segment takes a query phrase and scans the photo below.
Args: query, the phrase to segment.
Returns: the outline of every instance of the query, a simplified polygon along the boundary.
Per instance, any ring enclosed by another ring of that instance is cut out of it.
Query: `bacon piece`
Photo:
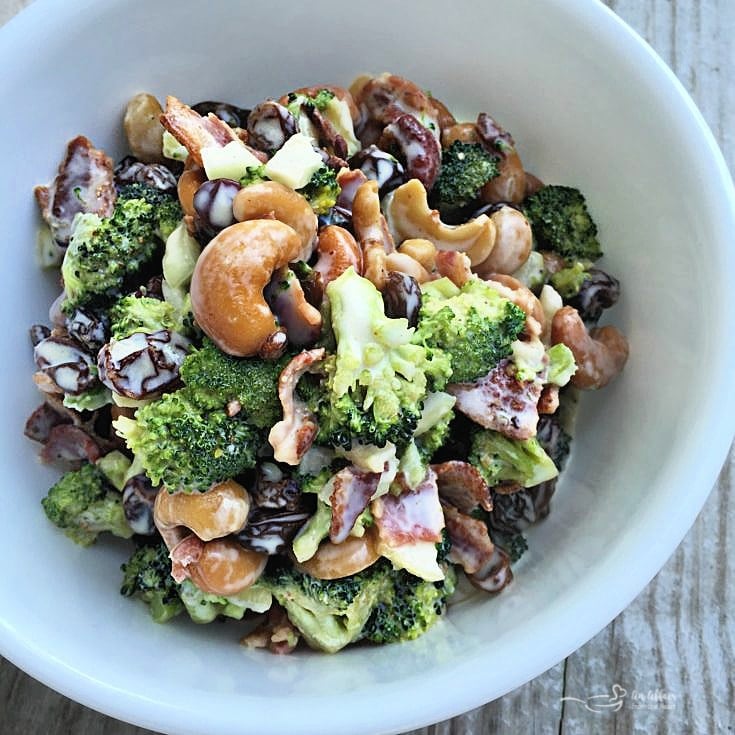
[[[438,464],[431,465],[432,470],[436,473],[439,496],[463,513],[468,514],[479,507],[489,512],[493,507],[490,489],[477,468],[470,464],[462,461],[453,460]]]
[[[202,166],[201,149],[208,147],[223,147],[233,141],[241,141],[232,128],[212,113],[204,117],[175,97],[169,95],[166,100],[166,109],[160,118],[162,125],[186,148],[190,155],[193,163]]]
[[[378,486],[381,475],[377,473],[363,472],[352,466],[339,471],[333,478],[333,488],[330,498],[330,503],[332,507],[332,517],[329,535],[332,542],[338,544],[346,540],[355,522],[359,516],[367,507]]]
[[[97,442],[82,429],[76,426],[64,423],[54,426],[50,429],[47,441],[39,454],[41,460],[46,463],[57,462],[57,461],[75,465],[85,460],[93,462],[100,458],[102,452]]]
[[[524,440],[535,436],[539,417],[537,407],[542,390],[542,383],[538,381],[518,381],[512,372],[512,366],[509,360],[503,360],[487,375],[471,383],[458,383],[449,385],[446,390],[457,398],[456,408],[484,428],[495,430],[510,438]]]
[[[418,541],[428,541],[437,542],[441,540],[444,526],[444,518],[439,500],[435,471],[429,468],[426,477],[414,491],[403,492],[398,497],[389,493],[374,500],[371,507],[379,535],[380,543],[393,547],[414,543]]]
[[[112,213],[116,197],[114,182],[112,160],[102,151],[94,148],[90,140],[83,136],[78,136],[68,143],[65,157],[59,167],[57,176],[49,186],[37,186],[34,191],[42,216],[49,226],[56,241],[63,246],[69,243],[72,222],[76,213],[95,213],[102,217],[109,217]]]
[[[190,577],[189,566],[197,563],[201,557],[205,543],[199,539],[196,535],[191,534],[179,542],[171,549],[169,554],[172,564],[171,575],[178,584]]]
[[[448,278],[459,288],[465,285],[473,276],[471,269],[471,263],[469,257],[464,253],[456,251],[438,251],[435,257],[436,268],[438,273],[442,276]]]
[[[325,356],[325,348],[321,348],[302,352],[294,357],[280,374],[278,391],[284,418],[272,427],[268,439],[273,448],[275,460],[296,466],[311,446],[318,429],[315,417],[304,403],[296,398],[295,391],[298,381],[305,372],[315,372]]]
[[[465,572],[469,575],[474,574],[483,567],[493,555],[494,545],[489,536],[485,523],[466,514],[461,512],[448,503],[442,503],[446,529],[452,544],[448,559],[453,563],[461,565]]]
[[[27,420],[25,425],[24,432],[25,436],[37,442],[44,443],[48,441],[52,429],[57,425],[68,424],[72,423],[71,418],[57,411],[51,406],[48,403],[44,402],[34,410]]]

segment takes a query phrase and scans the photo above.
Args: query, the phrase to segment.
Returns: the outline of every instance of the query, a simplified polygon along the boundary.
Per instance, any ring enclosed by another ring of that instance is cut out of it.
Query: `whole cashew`
[[[213,486],[204,493],[170,493],[164,487],[158,492],[154,506],[154,520],[158,528],[172,528],[184,526],[192,531],[204,542],[240,531],[246,524],[250,506],[250,498],[246,489],[233,480],[226,480]]]
[[[387,272],[385,262],[387,253],[392,253],[395,249],[393,239],[381,211],[377,182],[372,179],[362,184],[356,192],[352,207],[352,223],[362,252],[363,268],[363,275],[379,289],[384,288]]]
[[[355,574],[370,566],[379,558],[375,528],[371,526],[362,537],[349,536],[346,540],[338,544],[326,541],[321,544],[314,555],[306,562],[294,564],[298,569],[318,579],[337,579]]]
[[[205,593],[226,597],[237,594],[256,582],[264,571],[269,555],[246,549],[233,539],[218,539],[204,544],[198,560],[187,567],[191,580]]]
[[[203,250],[196,264],[191,282],[191,299],[193,313],[198,324],[220,349],[230,354],[243,357],[257,354],[270,335],[278,329],[275,318],[264,298],[263,291],[275,270],[297,259],[304,242],[293,228],[277,220],[256,219],[229,226],[221,231]]]
[[[495,245],[488,258],[473,269],[482,279],[492,273],[511,274],[520,268],[526,261],[531,250],[533,241],[531,228],[525,216],[517,210],[508,206],[503,206],[491,215],[491,219],[495,226],[496,232]]]
[[[432,280],[432,276],[423,265],[404,252],[394,252],[386,255],[384,263],[386,272],[399,272],[412,277],[420,284]]]
[[[449,148],[453,143],[457,141],[465,143],[479,143],[479,137],[474,123],[458,123],[446,128],[442,128],[441,141],[443,148]]]
[[[572,351],[577,365],[577,370],[570,383],[579,389],[596,389],[604,387],[622,371],[629,354],[629,345],[624,335],[614,327],[610,326],[594,329],[588,332],[578,312],[573,307],[565,306],[557,311],[552,319],[551,344],[563,343]]]
[[[268,181],[245,187],[238,192],[233,201],[233,215],[240,222],[267,218],[271,216],[293,228],[301,239],[301,248],[294,260],[307,261],[311,255],[318,225],[317,217],[304,197],[288,187],[275,181]]]
[[[180,204],[185,215],[193,217],[196,213],[193,203],[194,196],[199,188],[207,179],[205,171],[187,160],[187,165],[180,177],[177,184],[177,191]]]
[[[431,274],[436,268],[436,264],[437,250],[433,243],[428,240],[419,238],[411,238],[403,241],[397,250],[401,253],[408,255],[423,266]]]
[[[413,179],[399,187],[393,192],[386,206],[386,218],[395,239],[399,242],[409,238],[422,238],[431,241],[438,250],[452,250],[467,253],[473,266],[486,261],[495,244],[495,224],[484,214],[461,225],[453,226],[447,225],[442,222],[438,211],[429,208],[426,190],[418,180]]]
[[[324,287],[337,278],[350,267],[353,267],[358,274],[362,274],[362,253],[355,239],[349,231],[336,225],[330,225],[321,229],[318,235],[317,246],[318,259],[313,269],[320,273]]]
[[[123,121],[125,132],[131,152],[136,158],[145,163],[154,163],[163,161],[162,146],[163,127],[159,119],[163,111],[159,101],[152,95],[145,93],[140,93],[131,98],[127,105]]]
[[[491,274],[484,280],[503,296],[515,304],[527,314],[526,330],[530,336],[539,336],[543,331],[545,324],[545,315],[542,305],[536,296],[518,280],[507,274]]]

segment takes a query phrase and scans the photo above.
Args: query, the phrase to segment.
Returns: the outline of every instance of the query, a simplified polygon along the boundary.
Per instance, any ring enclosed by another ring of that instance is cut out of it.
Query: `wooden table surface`
[[[735,733],[735,626],[730,612],[734,607],[735,567],[728,555],[728,540],[735,531],[735,503],[730,496],[733,484],[733,456],[732,452],[714,490],[686,539],[656,578],[618,618],[576,653],[534,680],[494,702],[453,719],[414,732],[409,735],[542,734],[557,735],[632,733],[672,735],[680,733]],[[735,0],[606,0],[609,6],[648,40],[679,77],[700,108],[721,145],[731,171],[735,171]],[[0,658],[0,735],[146,735],[148,731],[105,717],[50,690]],[[573,701],[561,702],[563,696],[583,699],[594,694],[609,693],[616,683],[628,692],[620,711],[596,713]],[[0,0],[0,25],[27,4],[28,0]]]

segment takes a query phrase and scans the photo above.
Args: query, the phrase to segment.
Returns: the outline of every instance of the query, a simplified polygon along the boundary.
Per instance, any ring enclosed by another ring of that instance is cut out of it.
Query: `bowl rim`
[[[591,587],[580,584],[546,611],[548,616],[563,615],[575,623],[553,639],[538,621],[531,621],[527,633],[531,645],[542,642],[535,657],[520,662],[499,691],[488,692],[480,673],[486,652],[483,646],[450,670],[428,672],[421,677],[422,696],[410,704],[402,691],[382,691],[380,710],[373,707],[371,717],[353,717],[350,729],[353,735],[402,732],[457,715],[499,697],[540,675],[587,642],[629,605],[666,563],[694,522],[709,495],[728,452],[735,429],[735,392],[724,389],[728,382],[728,365],[735,363],[735,309],[721,313],[722,364],[709,371],[719,399],[708,404],[702,415],[717,416],[718,433],[710,436],[707,455],[696,454],[692,442],[676,467],[662,470],[665,481],[688,488],[668,517],[665,537],[638,556],[634,570],[613,551],[628,552],[641,541],[633,538],[634,528],[622,535],[595,573],[618,590],[614,598],[597,596],[595,607],[590,608]],[[132,687],[124,691],[96,678],[91,672],[79,671],[33,644],[3,618],[0,610],[0,654],[34,678],[73,700],[122,720],[161,731],[183,733],[250,731],[241,713],[256,697],[238,698],[240,706],[230,713],[219,709],[215,723],[211,713],[198,712],[191,706],[173,706],[171,702],[159,701]],[[696,130],[702,145],[701,155],[712,178],[710,215],[721,221],[720,231],[735,232],[735,188],[728,168],[712,132],[687,91],[665,62],[642,37],[599,0],[545,0],[602,35],[605,39],[639,60],[640,70],[660,85],[667,106]],[[55,16],[60,27],[88,3],[69,4],[64,0],[36,0],[0,28],[0,66],[14,64],[43,17]],[[289,731],[294,734],[311,732],[310,723],[321,721],[323,733],[344,732],[344,718],[323,717],[330,705],[329,697],[297,698],[303,716],[295,723],[292,715],[280,714],[256,725],[259,735]],[[722,273],[735,273],[735,250],[721,246]],[[368,711],[358,696],[343,701],[355,715]],[[655,522],[655,508],[649,508],[636,525]],[[441,695],[451,686],[451,703]],[[105,0],[104,5],[116,4],[125,0]],[[462,689],[450,685],[458,680],[463,682]]]

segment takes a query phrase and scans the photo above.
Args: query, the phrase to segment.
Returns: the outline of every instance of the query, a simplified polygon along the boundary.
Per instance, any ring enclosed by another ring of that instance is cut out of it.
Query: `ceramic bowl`
[[[504,694],[547,669],[592,637],[635,597],[669,557],[702,508],[734,431],[735,310],[730,309],[735,197],[727,169],[707,126],[675,77],[647,45],[601,4],[587,0],[456,1],[452,4],[376,0],[361,8],[338,1],[237,3],[220,0],[108,0],[38,0],[0,31],[0,98],[4,101],[1,304],[6,318],[2,382],[7,389],[2,416],[3,511],[0,515],[0,653],[61,693],[113,716],[165,733],[361,734],[398,732],[447,718]],[[621,303],[605,317],[630,337],[631,357],[623,376],[604,391],[583,397],[573,458],[555,496],[550,517],[528,532],[529,551],[517,567],[514,584],[497,597],[478,596],[452,607],[446,619],[415,643],[344,651],[332,656],[303,651],[283,658],[239,647],[237,625],[154,625],[144,606],[118,595],[124,546],[104,542],[89,550],[76,547],[46,521],[38,503],[57,474],[36,461],[36,448],[22,436],[22,422],[39,401],[30,378],[33,367],[26,327],[45,318],[58,286],[35,267],[33,255],[37,215],[31,187],[52,177],[67,140],[81,132],[114,155],[122,153],[121,114],[128,97],[143,90],[190,100],[225,99],[245,106],[309,83],[348,83],[358,72],[388,70],[409,77],[441,98],[461,118],[487,110],[514,134],[526,167],[547,181],[581,187],[599,223],[607,268],[624,284]]]

